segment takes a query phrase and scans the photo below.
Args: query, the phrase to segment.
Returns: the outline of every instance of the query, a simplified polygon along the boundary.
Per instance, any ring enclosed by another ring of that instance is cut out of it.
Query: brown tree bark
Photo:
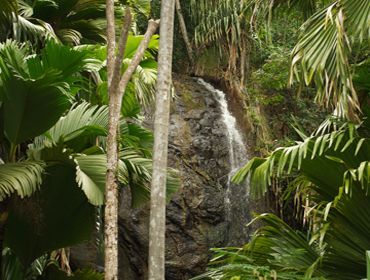
[[[166,177],[167,163],[168,141],[169,115],[170,109],[170,99],[172,64],[173,38],[174,16],[175,3],[174,0],[162,0],[161,5],[160,39],[158,63],[158,70],[156,100],[156,106],[154,124],[153,172],[151,186],[151,204],[150,215],[149,238],[149,280],[164,280],[165,272],[165,218],[166,196]]]
[[[182,14],[180,0],[175,0],[176,2],[176,10],[179,22],[180,28],[185,44],[187,50],[188,56],[191,66],[195,65],[194,64],[194,61],[193,52],[190,41],[188,35],[186,26],[184,18]]]
[[[108,83],[109,105],[109,118],[107,144],[107,165],[105,203],[105,280],[118,280],[118,225],[117,227],[119,202],[118,197],[118,159],[119,149],[118,142],[120,114],[122,103],[122,98],[126,89],[127,85],[140,62],[149,44],[151,38],[158,26],[158,21],[149,21],[148,27],[143,39],[140,43],[138,48],[129,66],[121,76],[120,70],[131,22],[131,15],[130,8],[126,7],[124,22],[119,42],[117,55],[115,54],[116,48],[115,29],[114,4],[114,0],[107,0],[107,38],[108,42],[107,55]]]

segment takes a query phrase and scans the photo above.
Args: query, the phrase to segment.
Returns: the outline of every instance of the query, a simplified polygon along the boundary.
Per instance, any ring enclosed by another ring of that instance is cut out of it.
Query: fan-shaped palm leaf
[[[59,119],[59,121],[48,131],[47,135],[50,140],[54,143],[63,142],[67,142],[79,137],[81,135],[92,135],[94,136],[105,135],[108,122],[108,108],[105,106],[97,107],[99,106],[91,106],[88,102],[84,102],[80,104],[75,104],[65,116]]]
[[[34,260],[46,252],[78,243],[89,238],[95,223],[95,210],[93,206],[87,202],[86,197],[75,181],[75,171],[72,165],[68,164],[55,162],[54,164],[46,167],[45,176],[39,192],[29,198],[22,200],[22,203],[14,203],[10,205],[9,214],[4,241],[5,246],[10,247],[20,260],[24,266],[28,265]]]
[[[19,1],[18,14],[13,13],[7,24],[11,34],[7,36],[22,41],[30,40],[35,42],[48,38],[55,38],[64,43],[76,45],[81,43],[81,41],[88,42],[105,42],[105,0],[74,0],[70,1],[58,0],[48,0],[50,1],[38,0],[34,1],[28,0]]]
[[[0,79],[0,100],[3,100],[4,116],[4,126],[5,132],[9,140],[16,144],[40,134],[44,132],[54,124],[70,105],[70,92],[71,88],[78,79],[78,72],[85,70],[86,66],[91,67],[93,64],[99,66],[99,62],[86,57],[86,53],[82,50],[74,50],[64,46],[51,42],[47,43],[39,56],[29,56],[27,51],[24,46],[18,46],[15,42],[8,41],[4,44],[0,45],[0,68],[2,72]],[[34,110],[37,106],[38,110]]]
[[[44,163],[40,162],[32,161],[23,161],[25,162],[2,164],[0,164],[0,201],[4,200],[7,197],[16,192],[20,197],[24,197],[29,196],[39,189],[42,182],[42,177],[44,170]]]
[[[133,206],[137,206],[149,199],[150,195],[150,191],[149,187],[151,178],[152,162],[150,159],[142,158],[140,154],[129,148],[127,148],[120,152],[119,173],[119,179],[121,184],[130,186]],[[77,155],[74,157],[77,168],[76,179],[79,185],[83,190],[91,203],[95,205],[102,205],[104,202],[105,180],[106,172],[106,154],[100,155]],[[173,172],[169,175],[168,190],[168,195],[174,192],[177,188],[178,182]]]

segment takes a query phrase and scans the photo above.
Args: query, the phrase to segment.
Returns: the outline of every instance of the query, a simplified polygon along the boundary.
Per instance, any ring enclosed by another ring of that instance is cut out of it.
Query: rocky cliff
[[[228,186],[228,176],[230,172],[229,136],[222,118],[222,112],[215,95],[190,77],[175,77],[174,82],[176,93],[172,107],[170,125],[169,164],[180,171],[181,185],[178,193],[173,196],[167,206],[166,257],[166,280],[177,280],[188,279],[204,271],[210,256],[209,248],[230,245],[241,245],[249,238],[243,228],[248,218],[247,209],[248,205],[237,186],[232,186],[231,194],[236,200],[230,206],[225,198]],[[149,211],[148,207],[132,210],[126,207],[127,203],[123,203],[119,220],[121,244],[120,257],[120,279],[146,279],[147,267],[148,235],[148,227]],[[228,216],[232,217],[232,221],[227,218],[226,211],[231,211]],[[235,226],[236,220],[240,225]]]

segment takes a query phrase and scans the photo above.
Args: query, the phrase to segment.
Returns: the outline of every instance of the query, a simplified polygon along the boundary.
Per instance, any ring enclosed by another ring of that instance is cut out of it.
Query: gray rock
[[[226,129],[220,119],[221,113],[213,96],[200,85],[190,78],[182,82],[177,93],[178,97],[175,101],[174,108],[181,108],[181,111],[172,112],[170,125],[169,164],[173,167],[178,169],[181,175],[181,187],[168,204],[167,208],[166,235],[166,280],[182,280],[189,279],[205,271],[210,255],[209,248],[227,245],[228,224],[225,220],[225,196],[227,177],[229,170],[228,139],[225,134]],[[120,230],[120,237],[122,245],[120,255],[120,279],[129,280],[147,279],[148,223],[148,206],[135,210],[122,206],[119,222]],[[192,109],[189,104],[198,105]],[[206,104],[202,108],[199,104]],[[192,103],[188,100],[197,101]],[[182,92],[186,86],[186,91]]]

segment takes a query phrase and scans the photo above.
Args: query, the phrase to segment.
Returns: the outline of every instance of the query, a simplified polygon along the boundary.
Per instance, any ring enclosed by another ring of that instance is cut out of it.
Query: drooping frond
[[[87,197],[90,203],[94,205],[100,205],[104,204],[105,179],[106,171],[106,155],[81,155],[75,157],[76,169],[76,180],[78,184],[82,189]]]
[[[355,183],[359,184],[366,194],[367,195],[369,194],[370,184],[370,161],[363,161],[365,162],[361,162],[357,169],[348,169],[344,175],[344,189],[345,193],[352,193],[353,189],[352,188],[356,185]]]
[[[82,0],[65,2],[61,0],[37,0],[33,1],[29,0],[18,1],[17,12],[12,12],[6,19],[2,21],[9,30],[3,36],[7,38],[11,38],[22,41],[31,41],[36,43],[52,37],[65,44],[76,45],[83,43],[97,42],[101,43],[105,41],[105,0]]]
[[[246,67],[246,58],[251,48],[251,43],[253,39],[251,35],[249,17],[251,13],[249,1],[227,0],[223,1],[219,0],[192,0],[190,3],[193,23],[195,27],[194,36],[194,41],[200,50],[204,50],[200,53],[206,57],[208,51],[212,53],[212,57],[218,59],[212,63],[220,64],[224,69],[226,75],[232,77],[233,80],[239,80],[242,86],[244,84]]]
[[[327,186],[318,190],[323,191],[332,199],[338,194],[339,188],[344,185],[343,176],[349,167],[356,168],[360,168],[361,162],[368,160],[370,153],[370,140],[367,138],[362,138],[357,135],[353,125],[336,131],[318,136],[311,136],[293,146],[284,148],[279,148],[266,158],[255,158],[248,162],[234,177],[234,182],[239,183],[246,179],[249,173],[251,177],[251,190],[254,195],[259,196],[266,192],[271,181],[271,177],[275,175],[279,176],[284,173],[289,174],[295,171],[299,171],[310,178],[312,182]],[[319,176],[320,170],[325,170],[325,176]],[[343,177],[338,177],[339,173]]]
[[[246,6],[245,1],[236,1],[232,0],[220,1],[208,1],[205,0],[201,1],[192,1],[191,5],[198,23],[195,32],[195,40],[197,44],[205,44],[214,42],[220,39],[225,39],[236,44],[240,39],[242,30],[241,27],[244,23],[245,19],[244,14]]]
[[[233,277],[241,277],[235,279],[283,279],[287,280],[302,279],[323,279],[325,278],[312,277],[314,270],[318,265],[321,258],[320,251],[311,246],[306,236],[302,233],[294,230],[279,218],[272,214],[262,214],[250,223],[261,220],[264,225],[253,234],[251,242],[240,248],[228,248],[212,249],[215,253],[211,259],[209,271],[193,279],[233,279]]]
[[[311,17],[302,27],[302,36],[292,52],[291,76],[290,83],[292,83],[294,77],[298,80],[308,85],[314,83],[317,88],[317,92],[316,99],[319,103],[334,107],[338,116],[356,120],[360,107],[356,91],[353,84],[353,75],[350,62],[352,54],[352,43],[370,39],[370,2],[366,0],[339,0],[334,2],[326,8],[319,11]]]
[[[30,195],[38,189],[42,182],[42,176],[44,169],[44,165],[42,162],[30,161],[24,161],[24,162],[0,164],[0,201],[4,200],[7,197],[14,193],[18,194],[22,198]]]

